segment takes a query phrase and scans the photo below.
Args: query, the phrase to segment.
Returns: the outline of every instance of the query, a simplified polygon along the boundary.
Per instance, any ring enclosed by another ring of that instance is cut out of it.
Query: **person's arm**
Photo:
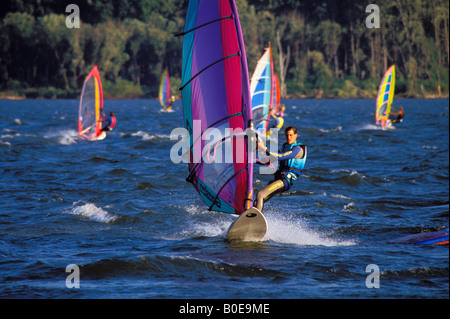
[[[265,155],[271,156],[277,159],[278,161],[287,160],[294,158],[298,155],[301,150],[303,153],[303,149],[299,146],[295,146],[292,150],[290,150],[284,153],[276,153],[268,151],[268,149],[262,142],[258,141],[258,147],[263,151],[267,154]]]
[[[266,150],[266,154],[273,157],[277,158],[278,161],[280,161],[292,159],[296,157],[300,152],[303,152],[302,148],[299,146],[295,146],[293,149],[288,151],[284,153],[276,153],[267,151],[267,148]]]

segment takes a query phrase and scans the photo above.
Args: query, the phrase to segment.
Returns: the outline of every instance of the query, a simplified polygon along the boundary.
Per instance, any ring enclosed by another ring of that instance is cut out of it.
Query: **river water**
[[[218,299],[370,299],[449,298],[449,245],[388,244],[390,240],[411,234],[436,230],[449,224],[449,100],[396,99],[393,107],[404,106],[406,118],[393,129],[383,130],[374,125],[375,100],[360,99],[338,100],[282,100],[286,105],[285,125],[297,125],[300,140],[308,146],[308,160],[303,174],[289,192],[274,198],[264,206],[269,227],[264,242],[233,244],[225,241],[225,234],[234,218],[227,214],[209,211],[191,185],[186,182],[187,164],[172,164],[169,152],[176,142],[170,139],[171,130],[183,126],[181,102],[177,100],[172,113],[162,113],[156,100],[105,100],[105,112],[115,111],[118,126],[103,141],[87,142],[77,138],[78,100],[44,100],[0,101],[0,298],[82,298]],[[254,185],[257,191],[270,181],[270,176],[256,174]],[[279,144],[284,142],[283,132],[279,133]]]

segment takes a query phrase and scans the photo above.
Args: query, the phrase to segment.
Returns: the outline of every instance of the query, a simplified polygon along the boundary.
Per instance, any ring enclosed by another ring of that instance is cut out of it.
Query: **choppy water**
[[[269,228],[263,243],[231,244],[224,241],[226,230],[234,219],[230,215],[208,211],[190,183],[186,183],[187,166],[170,162],[170,149],[176,143],[169,138],[173,128],[182,126],[181,103],[177,100],[174,113],[162,113],[156,100],[105,100],[105,112],[115,111],[118,120],[117,128],[102,142],[85,142],[76,138],[78,100],[61,100],[0,101],[0,298],[274,298],[449,298],[449,246],[402,244],[386,244],[388,240],[449,225],[449,100],[400,100],[396,99],[395,106],[404,105],[406,119],[393,130],[381,130],[374,125],[374,100],[285,100],[287,108],[286,125],[298,125],[300,140],[309,146],[308,161],[303,175],[289,192],[273,199],[264,206]],[[80,288],[66,288],[67,265],[76,264],[80,271]],[[368,265],[377,265],[380,271],[379,288],[367,288],[366,281],[373,272],[365,270]],[[258,175],[254,186],[259,190],[269,179],[268,175]]]

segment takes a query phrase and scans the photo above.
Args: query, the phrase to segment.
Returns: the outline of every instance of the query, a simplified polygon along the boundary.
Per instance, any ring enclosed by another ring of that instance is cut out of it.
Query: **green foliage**
[[[6,26],[10,26],[16,29],[14,32],[20,35],[25,38],[31,37],[35,21],[34,17],[29,14],[25,13],[17,12],[9,12],[3,20],[3,24]]]
[[[359,94],[358,89],[354,84],[353,82],[349,80],[345,80],[340,86],[342,88],[337,88],[336,91],[336,96],[340,98],[349,98],[360,95]]]
[[[290,57],[285,80],[288,96],[375,97],[382,75],[390,65],[396,64],[396,96],[449,96],[449,2],[444,0],[381,0],[376,3],[380,9],[380,29],[368,29],[365,25],[367,0],[328,1],[324,0],[297,1],[293,0],[236,0],[245,42],[250,76],[265,48],[271,43],[275,72],[280,72],[280,49],[277,45],[277,32],[280,36],[281,48],[284,58],[289,50]],[[161,72],[168,67],[171,78],[173,95],[179,95],[181,71],[182,38],[173,35],[183,30],[188,0],[80,0],[76,2],[80,9],[81,25],[79,29],[66,27],[66,2],[57,1],[5,0],[0,15],[0,90],[28,96],[63,97],[78,96],[85,78],[94,64],[98,66],[104,82],[105,93],[111,97],[157,96]]]
[[[114,82],[107,80],[102,81],[102,85],[104,93],[104,98],[130,98],[143,95],[142,89],[137,87],[133,82],[123,79],[119,78]]]
[[[115,23],[114,21],[108,20],[97,27],[98,29],[96,42],[102,44],[99,49],[99,57],[98,65],[99,69],[103,71],[106,79],[112,79],[117,81],[119,76],[119,72],[123,64],[129,60],[129,53],[125,52],[126,44],[130,35],[130,30],[124,26],[122,22]]]
[[[180,88],[182,84],[181,83],[181,78],[177,77],[170,77],[171,89],[170,87],[171,95],[176,96],[180,95],[180,93],[179,88]]]

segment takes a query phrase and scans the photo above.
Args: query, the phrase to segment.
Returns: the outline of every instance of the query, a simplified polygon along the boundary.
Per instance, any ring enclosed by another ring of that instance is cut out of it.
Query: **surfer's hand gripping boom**
[[[265,152],[267,149],[267,147],[266,147],[262,138],[258,136],[258,140],[257,144],[259,149],[261,149],[261,151]]]

